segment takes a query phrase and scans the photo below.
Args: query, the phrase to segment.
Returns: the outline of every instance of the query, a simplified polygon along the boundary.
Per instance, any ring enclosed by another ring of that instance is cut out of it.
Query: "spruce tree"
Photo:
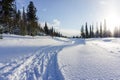
[[[100,36],[102,39],[103,35],[102,24],[101,22],[100,24]]]
[[[36,12],[37,11],[32,1],[30,1],[30,2],[27,9],[27,14],[28,28],[28,34],[34,36],[35,35],[35,31],[37,27],[36,25],[37,21]]]
[[[54,31],[53,27],[52,27],[49,32],[52,37],[54,36],[53,30]]]
[[[89,37],[92,38],[92,28],[90,24],[90,32]]]
[[[47,35],[49,35],[49,31],[46,21],[45,23],[44,30]]]
[[[98,35],[100,35],[98,27],[98,23],[96,23],[96,29],[95,36],[96,38],[101,37]]]
[[[119,32],[118,27],[115,27],[114,30],[114,37],[118,37],[119,36]]]
[[[82,24],[81,31],[81,37],[84,38],[85,38],[84,26]]]
[[[2,21],[7,27],[8,25],[8,30],[11,34],[11,31],[13,23],[12,24],[15,14],[15,5],[14,1],[16,0],[2,0],[2,6],[3,8],[2,9],[4,13],[3,12]]]
[[[104,20],[104,28],[103,33],[103,37],[107,37],[107,31],[106,20]]]
[[[85,32],[86,34],[85,33],[86,38],[89,38],[88,29],[87,23],[86,21],[85,28]]]
[[[2,22],[3,10],[2,0],[0,2],[0,24],[1,26]]]
[[[23,6],[22,18],[21,23],[22,23],[21,28],[21,35],[27,35],[27,20],[25,10]]]
[[[94,35],[94,26],[92,24],[92,35],[91,33],[93,39]]]
[[[1,25],[0,26],[0,39],[4,38],[2,36],[3,29]]]

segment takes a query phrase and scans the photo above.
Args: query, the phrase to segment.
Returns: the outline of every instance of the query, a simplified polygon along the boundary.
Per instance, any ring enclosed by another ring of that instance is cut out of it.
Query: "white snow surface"
[[[56,37],[52,38],[48,36],[37,36],[33,37],[29,36],[22,36],[6,34],[3,34],[4,38],[5,39],[0,40],[0,80],[119,80],[120,78],[120,39],[118,38],[89,39],[83,40],[85,39],[72,39],[62,38]]]

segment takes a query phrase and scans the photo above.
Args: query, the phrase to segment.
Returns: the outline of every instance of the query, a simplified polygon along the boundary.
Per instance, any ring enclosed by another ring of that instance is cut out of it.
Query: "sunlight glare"
[[[120,20],[117,12],[113,11],[114,12],[110,12],[107,16],[106,19],[108,28],[112,31],[115,29],[113,28],[120,26]]]

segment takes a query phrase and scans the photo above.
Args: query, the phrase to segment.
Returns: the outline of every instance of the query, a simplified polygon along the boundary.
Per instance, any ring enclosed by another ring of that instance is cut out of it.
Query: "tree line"
[[[49,27],[47,24],[47,21],[45,24],[44,28],[42,28],[38,21],[37,15],[36,14],[37,10],[33,2],[31,0],[29,3],[27,7],[27,8],[26,10],[23,6],[23,10],[21,11],[18,9],[17,8],[16,1],[14,0],[0,0],[0,31],[1,35],[3,33],[7,33],[21,35],[28,35],[33,36],[38,35],[43,33],[43,34],[45,33],[46,35],[55,36],[62,36],[58,31],[57,33],[53,27],[50,30]]]
[[[81,33],[81,38],[99,38],[112,37],[120,37],[120,27],[118,28],[119,27],[115,27],[113,33],[108,29],[107,28],[106,21],[105,19],[103,25],[101,22],[99,26],[97,22],[95,28],[94,25],[90,25],[89,27],[86,21],[85,25],[82,25],[80,33]]]

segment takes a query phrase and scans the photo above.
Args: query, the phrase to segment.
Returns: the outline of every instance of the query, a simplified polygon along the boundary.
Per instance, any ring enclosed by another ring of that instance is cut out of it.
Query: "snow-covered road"
[[[0,80],[87,80],[108,80],[112,79],[115,80],[119,80],[120,78],[120,43],[119,39],[90,39],[86,40],[82,39],[75,39],[55,38],[49,38],[51,37],[40,38],[40,37],[28,39],[22,39],[17,37],[16,39],[12,37],[10,40],[7,38],[1,41],[0,44],[0,62]],[[6,61],[7,57],[9,58],[13,60],[8,60]],[[4,50],[6,49],[7,50],[8,48],[9,52]],[[25,53],[25,50],[29,51]],[[22,48],[23,45],[25,49]],[[17,56],[21,55],[21,57]],[[23,53],[24,54],[21,54],[19,53]],[[31,48],[28,47],[33,47]],[[22,55],[25,54],[24,56]],[[3,56],[4,58],[1,57]],[[15,55],[15,60],[14,58]]]

